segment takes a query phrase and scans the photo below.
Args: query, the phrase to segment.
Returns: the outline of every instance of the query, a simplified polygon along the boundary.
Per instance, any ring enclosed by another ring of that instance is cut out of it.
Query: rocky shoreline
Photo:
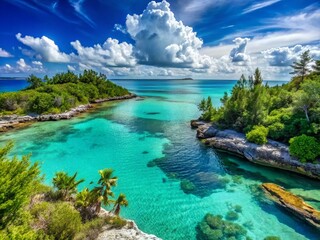
[[[114,97],[94,100],[91,104],[80,105],[67,111],[63,113],[53,114],[31,115],[26,115],[22,116],[18,115],[10,115],[0,116],[0,133],[8,131],[12,129],[23,127],[38,121],[54,121],[71,119],[81,113],[86,112],[90,109],[94,107],[95,104],[104,103],[102,102],[121,100],[129,99],[137,97],[135,94],[129,94],[127,95]]]
[[[270,140],[264,145],[258,145],[247,141],[244,134],[231,130],[220,130],[216,128],[209,123],[193,120],[190,127],[197,128],[197,136],[199,139],[203,139],[205,144],[220,150],[243,157],[253,163],[295,172],[312,178],[320,180],[320,163],[316,164],[308,163],[302,163],[297,159],[289,155],[288,146],[278,142]]]
[[[98,235],[97,240],[128,240],[163,240],[154,235],[145,233],[139,229],[135,222],[131,220],[126,219],[127,224],[124,227],[120,228],[113,228],[112,226],[108,225],[104,226],[101,233]],[[100,217],[105,217],[110,215],[111,213],[101,208]]]
[[[272,183],[262,183],[262,188],[268,197],[277,204],[293,214],[297,217],[303,220],[320,230],[320,211],[317,210],[303,201],[303,199],[289,192],[280,186]]]

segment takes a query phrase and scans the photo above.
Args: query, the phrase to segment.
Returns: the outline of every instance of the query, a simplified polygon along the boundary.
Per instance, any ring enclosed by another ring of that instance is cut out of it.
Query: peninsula
[[[312,178],[320,179],[320,98],[320,73],[318,65],[314,66],[314,71],[307,71],[307,65],[310,60],[309,52],[307,51],[300,56],[301,60],[293,65],[295,75],[290,82],[281,86],[270,87],[263,82],[260,70],[256,69],[255,74],[246,79],[243,74],[231,91],[231,95],[225,94],[221,101],[221,107],[215,109],[210,97],[201,101],[199,108],[202,113],[198,121],[192,121],[190,126],[198,128],[197,134],[198,138],[205,139],[206,144],[223,151],[241,156],[254,163],[296,172]]]

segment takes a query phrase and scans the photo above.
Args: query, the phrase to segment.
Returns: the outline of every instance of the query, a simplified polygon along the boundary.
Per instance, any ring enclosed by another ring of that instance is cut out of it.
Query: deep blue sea
[[[279,184],[294,193],[304,197],[313,206],[320,208],[320,183],[293,173],[255,165],[242,159],[227,154],[223,154],[205,146],[195,138],[196,132],[190,128],[190,120],[199,117],[197,105],[203,97],[211,96],[215,105],[219,105],[224,92],[232,89],[236,81],[197,80],[115,80],[117,84],[124,86],[143,98],[105,103],[93,113],[87,113],[71,120],[52,122],[39,122],[25,129],[13,131],[0,135],[0,146],[10,139],[16,142],[14,154],[20,155],[32,153],[32,161],[39,161],[47,184],[51,184],[51,180],[55,172],[63,170],[72,173],[78,171],[79,177],[87,179],[83,186],[97,180],[99,169],[110,167],[115,170],[115,175],[119,177],[119,183],[115,190],[116,194],[122,192],[126,194],[130,205],[122,210],[121,215],[134,220],[143,231],[154,234],[166,240],[196,240],[196,225],[208,212],[225,216],[233,204],[243,207],[239,217],[235,222],[245,226],[248,234],[252,239],[262,240],[267,236],[279,236],[283,240],[308,239],[319,240],[319,232],[272,203],[258,197],[257,186],[265,181]],[[23,81],[0,81],[0,91],[11,91],[24,88]],[[190,195],[181,190],[180,183],[187,180],[191,182],[197,187]],[[281,84],[284,82],[270,82],[269,85]],[[152,167],[148,163],[155,160],[156,165]],[[222,186],[223,181],[226,185]]]

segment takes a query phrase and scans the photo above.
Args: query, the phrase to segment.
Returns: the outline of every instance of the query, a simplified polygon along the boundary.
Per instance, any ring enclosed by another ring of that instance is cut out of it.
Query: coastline
[[[102,230],[96,239],[99,240],[114,240],[118,239],[125,240],[163,240],[152,234],[148,234],[140,230],[134,221],[129,219],[125,219],[127,222],[125,226],[121,228],[113,228],[112,226],[108,225],[104,226]],[[102,217],[106,217],[111,215],[115,216],[103,208],[100,211],[99,216]]]
[[[209,123],[193,120],[190,127],[197,128],[197,138],[203,139],[205,144],[211,147],[213,147],[221,151],[225,151],[231,154],[239,156],[253,163],[265,166],[276,168],[293,172],[312,178],[320,180],[320,164],[304,163],[300,162],[297,158],[290,156],[288,146],[284,144],[272,140],[268,140],[268,143],[263,145],[259,145],[247,141],[244,134],[231,130],[220,130],[214,127]]]
[[[16,115],[8,115],[0,116],[0,133],[28,126],[35,122],[48,121],[52,121],[67,120],[72,118],[80,114],[88,111],[94,108],[96,104],[98,104],[109,101],[125,100],[135,98],[138,96],[135,94],[128,94],[128,95],[112,97],[110,98],[97,99],[88,104],[80,105],[67,111],[63,113],[53,114],[44,114],[32,116],[30,115],[22,115],[24,116]]]

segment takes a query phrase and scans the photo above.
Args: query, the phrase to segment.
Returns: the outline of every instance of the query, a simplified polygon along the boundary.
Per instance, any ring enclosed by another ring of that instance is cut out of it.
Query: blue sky
[[[290,66],[304,50],[309,49],[314,59],[320,59],[320,4],[315,0],[262,0],[258,1],[236,0],[183,0],[155,2],[141,0],[137,1],[131,0],[114,1],[110,0],[15,0],[0,1],[1,26],[0,39],[0,76],[26,76],[32,73],[41,76],[68,70],[77,72],[91,68],[104,73],[111,78],[164,78],[191,77],[203,79],[237,79],[242,73],[250,75],[257,66],[261,69],[266,79],[289,79]]]

